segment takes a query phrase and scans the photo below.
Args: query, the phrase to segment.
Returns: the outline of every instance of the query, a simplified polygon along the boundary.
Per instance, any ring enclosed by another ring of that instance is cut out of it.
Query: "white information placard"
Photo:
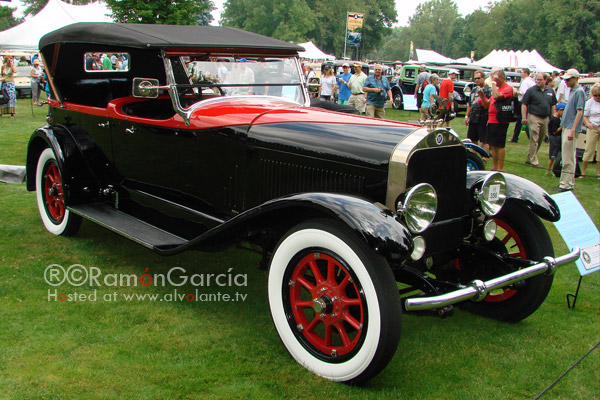
[[[554,224],[565,242],[568,248],[580,247],[582,251],[580,258],[575,262],[581,275],[583,276],[591,273],[600,270],[600,233],[595,225],[583,207],[571,191],[555,194],[551,196],[559,206],[561,215],[561,219]]]

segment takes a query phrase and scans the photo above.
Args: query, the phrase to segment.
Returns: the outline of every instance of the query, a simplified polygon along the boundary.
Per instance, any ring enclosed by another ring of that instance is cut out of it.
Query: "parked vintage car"
[[[399,343],[402,309],[450,315],[455,303],[475,313],[510,322],[522,321],[542,304],[551,286],[555,267],[578,258],[578,251],[553,259],[552,242],[540,218],[556,222],[560,217],[558,206],[539,186],[518,176],[486,171],[467,172],[465,147],[453,131],[338,113],[310,107],[297,56],[297,45],[226,27],[75,23],[41,37],[40,48],[52,90],[47,124],[32,133],[27,152],[27,189],[36,193],[42,223],[54,235],[75,235],[83,218],[112,230],[160,254],[169,255],[188,250],[218,250],[242,241],[261,249],[268,272],[268,299],[275,328],[288,352],[304,367],[329,380],[358,383],[378,374],[392,358]],[[107,71],[86,68],[86,55],[120,53],[130,60],[126,69]]]
[[[17,66],[17,72],[14,78],[15,89],[17,93],[17,97],[25,97],[31,95],[31,79],[30,75],[31,69],[29,66]]]
[[[411,101],[414,96],[417,76],[419,75],[420,64],[407,64],[402,66],[398,80],[393,81],[391,87],[393,101],[392,102],[392,107],[399,110],[410,109],[416,110],[416,100]],[[448,78],[448,68],[431,65],[425,67],[429,73],[437,73],[441,80],[442,79]],[[412,106],[406,104],[411,102]]]

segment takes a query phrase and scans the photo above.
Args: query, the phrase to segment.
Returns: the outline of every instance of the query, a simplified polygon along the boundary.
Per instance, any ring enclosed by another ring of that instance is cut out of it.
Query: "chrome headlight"
[[[504,204],[506,197],[506,181],[503,174],[497,172],[488,175],[484,180],[480,189],[475,191],[475,196],[484,214],[488,216],[496,215],[501,209]]]
[[[436,215],[437,207],[437,195],[434,188],[430,184],[422,183],[410,189],[397,203],[397,213],[402,217],[408,228],[413,233],[419,233],[425,230],[431,223]]]

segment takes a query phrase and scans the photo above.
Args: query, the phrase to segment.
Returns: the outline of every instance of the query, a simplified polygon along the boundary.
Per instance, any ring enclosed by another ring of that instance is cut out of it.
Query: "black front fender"
[[[396,218],[392,212],[383,206],[378,206],[366,200],[353,196],[329,193],[303,193],[274,199],[241,214],[208,231],[180,247],[159,252],[163,254],[178,252],[190,247],[206,250],[217,249],[229,244],[250,239],[251,234],[274,230],[281,235],[299,223],[316,218],[330,218],[340,221],[362,238],[368,246],[386,258],[408,256],[412,250],[411,234]]]
[[[536,184],[522,177],[513,174],[503,173],[507,183],[507,201],[516,201],[523,204],[541,218],[553,222],[560,220],[560,210],[556,203],[545,190]],[[491,171],[471,171],[467,173],[467,188],[471,189],[482,181]]]

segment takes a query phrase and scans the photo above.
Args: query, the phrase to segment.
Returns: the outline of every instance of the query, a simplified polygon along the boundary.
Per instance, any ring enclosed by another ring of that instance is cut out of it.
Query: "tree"
[[[284,40],[299,42],[313,40],[323,51],[341,56],[344,48],[347,11],[364,13],[363,43],[360,49],[364,53],[380,46],[384,36],[391,32],[391,26],[396,20],[395,0],[330,0],[326,2],[313,0],[290,0],[285,3],[277,0],[228,0],[225,4],[221,22],[223,25],[236,27]]]
[[[409,20],[411,28],[411,36],[414,43],[417,48],[430,49],[442,53],[450,49],[453,40],[452,33],[459,17],[457,6],[452,0],[430,0],[426,2],[419,4],[415,13]]]
[[[13,12],[17,9],[5,6],[0,6],[0,31],[8,29],[22,22],[21,20],[14,17]]]
[[[225,3],[221,21],[224,26],[231,26],[286,41],[302,42],[306,40],[307,32],[314,29],[317,21],[315,15],[308,7],[305,0],[289,0],[285,2],[270,0],[229,0]]]
[[[600,2],[596,0],[565,0],[561,1],[555,0],[543,0],[544,8],[547,12],[547,20],[548,26],[552,27],[552,39],[547,42],[547,56],[550,61],[565,68],[578,68],[581,72],[596,71],[600,70],[600,54],[599,50],[600,36]]]
[[[45,7],[49,0],[21,0],[21,2],[28,5],[24,12],[25,15],[35,15]],[[84,5],[93,2],[97,0],[60,0],[68,3],[78,5]]]
[[[435,50],[445,55],[455,58],[469,55],[472,49],[476,52],[475,58],[482,58],[494,49],[519,50],[537,50],[549,63],[565,69],[574,67],[582,71],[599,70],[600,54],[597,47],[600,42],[600,0],[503,0],[488,4],[485,9],[478,9],[463,18],[457,15],[454,3],[449,0],[431,0],[420,5],[414,15],[409,19],[411,25],[403,30],[401,38],[396,35],[388,36],[380,52],[383,57],[389,59],[395,58],[385,55],[393,52],[395,46],[405,46],[411,39],[417,47]]]
[[[410,39],[409,35],[410,27],[397,27],[392,30],[392,34],[384,39],[384,43],[379,52],[379,57],[383,60],[398,60],[405,61],[409,59],[410,45]],[[369,59],[374,58],[370,53],[368,56]]]
[[[205,12],[209,12],[214,6],[211,0],[106,0],[106,3],[113,13],[111,15],[116,22],[131,23],[162,24],[185,25],[204,24],[206,21]]]

